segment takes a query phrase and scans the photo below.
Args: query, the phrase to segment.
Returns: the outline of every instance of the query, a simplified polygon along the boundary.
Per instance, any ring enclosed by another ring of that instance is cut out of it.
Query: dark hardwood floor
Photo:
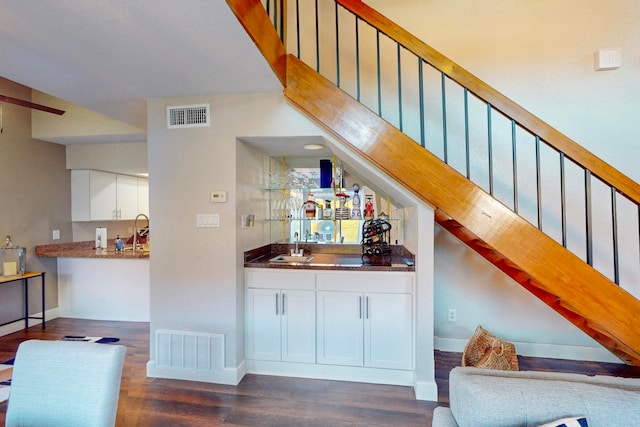
[[[439,403],[416,401],[412,388],[347,382],[254,375],[247,375],[237,387],[187,381],[147,378],[145,374],[149,353],[149,324],[138,322],[110,322],[59,318],[48,322],[44,331],[38,326],[0,338],[0,362],[13,358],[20,342],[29,339],[57,339],[65,335],[110,336],[121,338],[119,343],[128,347],[123,373],[117,419],[117,426],[390,426],[430,426],[433,407],[448,404],[448,372],[460,363],[461,354],[436,351],[436,379],[439,390]],[[520,370],[539,370],[640,377],[640,368],[617,364],[613,364],[519,357]],[[3,425],[7,402],[0,404],[0,420]]]

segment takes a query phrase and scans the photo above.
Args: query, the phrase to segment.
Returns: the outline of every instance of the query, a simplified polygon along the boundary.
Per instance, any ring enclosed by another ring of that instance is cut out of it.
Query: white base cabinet
[[[414,272],[369,272],[246,268],[245,273],[247,311],[246,352],[248,371],[252,373],[338,379],[369,382],[410,385],[413,377],[415,348],[414,325]]]

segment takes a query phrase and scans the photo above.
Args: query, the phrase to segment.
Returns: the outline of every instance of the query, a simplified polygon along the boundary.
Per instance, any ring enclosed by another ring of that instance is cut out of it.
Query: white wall
[[[265,156],[236,139],[254,136],[266,137],[319,135],[329,140],[330,136],[285,102],[282,94],[253,94],[153,100],[148,103],[149,140],[150,204],[151,227],[154,231],[151,265],[151,359],[155,353],[155,330],[166,329],[211,333],[224,333],[226,337],[226,368],[239,378],[243,375],[244,345],[244,322],[243,251],[268,243],[265,218],[268,212],[262,190]],[[417,344],[421,347],[421,371],[418,377],[428,388],[425,393],[434,392],[431,334],[433,327],[430,306],[433,292],[432,269],[426,268],[418,286],[419,297],[427,306],[427,312],[420,315],[425,321],[419,329],[428,335]],[[166,130],[165,106],[191,104],[211,102],[211,127],[179,130]],[[422,207],[414,213],[410,227],[415,235],[419,234],[419,227],[427,228],[426,236],[430,235],[433,224],[428,208]],[[195,228],[196,214],[216,213],[220,215],[220,228]],[[210,204],[209,196],[212,190],[228,191],[228,203]],[[241,228],[240,217],[244,214],[256,214],[255,228]],[[429,245],[412,250],[423,250],[425,268],[434,261]]]
[[[146,137],[144,142],[112,143],[100,143],[72,144],[66,146],[66,161],[67,169],[91,169],[130,175],[137,175],[148,172],[147,148]]]
[[[640,5],[631,0],[583,2],[579,0],[553,1],[487,1],[466,0],[453,2],[416,0],[399,2],[388,0],[365,0],[368,4],[404,27],[418,37],[552,125],[636,181],[640,179],[638,138],[640,122],[635,117],[640,109],[640,99],[634,89],[640,87],[640,58],[638,53]],[[553,357],[620,361],[440,228],[436,230],[435,281],[435,321],[436,347],[460,352],[478,323],[496,333],[517,342],[519,353]],[[631,269],[622,272],[622,282],[627,290],[638,296],[637,225],[632,224],[622,236],[622,256],[631,259]],[[594,71],[594,51],[610,47],[622,48],[623,67],[612,71]],[[581,254],[584,245],[579,227],[581,211],[579,207],[569,213],[579,224],[570,230],[569,246]],[[610,277],[612,268],[605,254],[594,263]],[[611,226],[595,215],[595,234],[607,233]],[[457,309],[457,322],[447,322],[448,308]],[[596,187],[594,200],[606,201],[607,193]],[[637,222],[637,211],[631,210],[631,218]],[[568,189],[569,200],[578,196]],[[547,174],[544,186],[554,179]],[[635,235],[629,242],[623,238]],[[585,202],[576,200],[574,206]]]

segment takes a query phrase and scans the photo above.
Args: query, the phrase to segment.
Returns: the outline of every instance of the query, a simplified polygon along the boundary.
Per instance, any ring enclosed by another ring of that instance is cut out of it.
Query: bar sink
[[[293,256],[285,254],[280,254],[270,259],[269,262],[282,263],[307,263],[313,259],[313,255],[303,256]]]

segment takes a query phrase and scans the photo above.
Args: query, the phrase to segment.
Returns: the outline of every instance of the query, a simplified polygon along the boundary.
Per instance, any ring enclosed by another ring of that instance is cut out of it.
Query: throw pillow
[[[539,426],[540,427],[588,427],[586,418],[582,417],[574,417],[570,418],[565,418],[549,423]]]

